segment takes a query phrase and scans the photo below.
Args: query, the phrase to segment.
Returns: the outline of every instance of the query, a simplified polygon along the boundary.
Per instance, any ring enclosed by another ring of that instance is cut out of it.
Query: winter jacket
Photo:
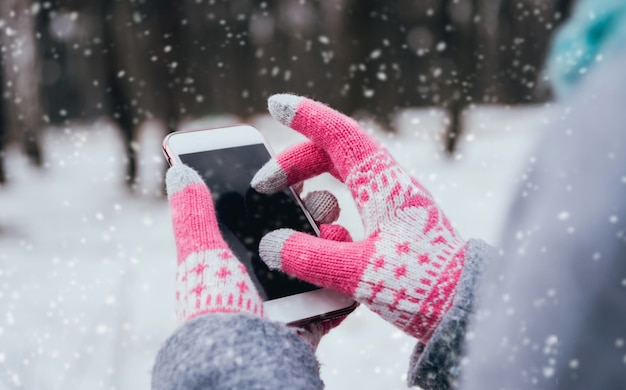
[[[323,384],[319,376],[319,367],[313,348],[292,330],[284,325],[255,316],[240,314],[212,314],[199,317],[183,325],[170,336],[158,353],[153,373],[152,388],[156,390],[175,389],[323,389]],[[474,294],[486,259],[493,256],[491,248],[482,241],[470,240],[464,270],[459,283],[453,306],[447,313],[429,343],[425,345],[418,342],[411,360],[409,376],[411,382],[419,383],[423,388],[441,389],[448,388],[457,375],[457,368],[466,325],[475,299]]]

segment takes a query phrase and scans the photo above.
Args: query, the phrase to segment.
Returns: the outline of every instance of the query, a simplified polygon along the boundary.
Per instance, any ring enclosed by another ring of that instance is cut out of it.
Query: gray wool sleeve
[[[319,366],[312,347],[293,330],[282,324],[246,314],[224,314],[220,313],[200,316],[186,323],[176,330],[165,342],[158,353],[152,373],[152,390],[237,389],[292,389],[317,390],[325,387],[319,375]]]
[[[459,375],[460,361],[463,355],[463,346],[467,327],[476,304],[477,291],[486,265],[495,255],[495,249],[484,242],[479,240],[470,240],[468,244],[464,268],[460,279],[452,306],[446,314],[437,328],[430,341],[426,344],[418,342],[411,357],[407,379],[409,387],[416,385],[424,389],[433,390],[451,389],[455,384]]]
[[[626,389],[626,126],[626,71],[626,49],[617,57],[605,57],[578,87],[576,94],[561,103],[566,109],[562,118],[545,129],[525,173],[501,238],[503,259],[486,269],[480,295],[480,304],[471,326],[472,337],[466,343],[467,357],[463,359],[462,389],[501,389],[514,390],[537,389],[557,390],[588,389]]]

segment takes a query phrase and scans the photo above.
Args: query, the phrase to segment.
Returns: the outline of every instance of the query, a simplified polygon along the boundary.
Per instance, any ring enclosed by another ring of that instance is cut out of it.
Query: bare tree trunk
[[[380,125],[391,131],[391,116],[398,103],[397,88],[403,84],[399,60],[403,53],[398,52],[403,47],[406,28],[398,19],[394,9],[395,2],[387,2],[383,0],[358,0],[351,2],[348,17],[349,28],[351,32],[350,42],[352,54],[352,62],[348,70],[351,86],[350,90],[351,112],[359,116],[363,114],[373,117]]]
[[[5,184],[7,179],[6,177],[5,164],[5,157],[6,135],[7,127],[5,123],[4,106],[4,99],[0,98],[0,185]],[[0,96],[1,98],[4,85],[4,81],[3,79],[1,70],[3,66],[3,62],[0,56]]]
[[[104,55],[107,91],[112,114],[120,129],[124,142],[126,154],[126,185],[134,191],[138,172],[138,166],[136,144],[139,126],[145,119],[155,119],[162,123],[168,131],[175,131],[180,117],[186,114],[182,92],[183,77],[178,69],[183,69],[185,56],[179,45],[179,9],[177,5],[166,0],[145,3],[122,1],[103,2],[104,43],[105,49]]]
[[[522,0],[514,2],[502,0],[499,5],[498,14],[498,39],[496,43],[498,50],[497,64],[499,68],[497,74],[500,86],[500,103],[517,104],[544,100],[549,97],[548,88],[542,85],[541,77],[552,34],[557,27],[566,20],[574,0]]]
[[[462,115],[466,107],[472,103],[475,93],[479,88],[477,74],[477,68],[486,61],[479,49],[480,44],[477,32],[478,19],[480,15],[477,0],[466,0],[458,2],[448,2],[446,12],[447,19],[445,25],[449,26],[446,39],[450,48],[448,55],[453,65],[451,72],[448,78],[451,89],[448,97],[443,104],[449,110],[449,122],[445,142],[446,150],[450,153],[454,152],[458,138],[463,130]]]
[[[189,95],[195,117],[213,113],[229,113],[245,119],[257,110],[257,96],[253,94],[255,75],[254,67],[255,61],[254,52],[248,32],[251,16],[255,8],[252,0],[220,0],[209,2],[198,2],[194,0],[185,0],[181,11],[186,22],[182,28],[181,43],[187,62],[191,83],[189,87],[194,92]]]
[[[17,139],[21,142],[31,162],[37,166],[42,166],[42,154],[40,142],[40,136],[42,124],[42,111],[39,90],[40,84],[39,57],[35,35],[35,15],[39,7],[29,0],[1,0],[0,5],[0,27],[4,32],[1,37],[2,46],[6,49],[2,52],[5,95],[4,106],[7,126],[9,130],[6,140]]]
[[[348,72],[351,79],[350,93],[354,111],[363,110],[374,117],[381,125],[389,130],[393,130],[395,113],[400,108],[437,104],[441,104],[446,95],[442,80],[446,78],[449,60],[445,57],[445,38],[443,21],[444,5],[440,0],[407,1],[359,0],[350,2],[347,20],[351,30],[352,62]]]
[[[317,53],[325,62],[322,88],[326,91],[323,96],[318,97],[342,112],[349,114],[350,102],[350,79],[348,70],[352,61],[352,35],[347,21],[351,0],[320,0],[320,20],[325,20],[324,29],[320,38],[323,44]]]
[[[254,61],[250,69],[252,77],[251,82],[251,95],[256,112],[266,113],[267,99],[270,95],[285,90],[285,69],[280,69],[285,65],[281,58],[284,56],[285,38],[280,32],[278,14],[279,2],[275,0],[269,1],[254,1],[254,10],[249,18],[248,33],[254,56]]]

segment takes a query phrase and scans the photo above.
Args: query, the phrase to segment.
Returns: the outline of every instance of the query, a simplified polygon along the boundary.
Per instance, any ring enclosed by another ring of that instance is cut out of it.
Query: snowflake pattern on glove
[[[435,204],[429,192],[403,171],[386,151],[378,151],[355,167],[346,180],[346,185],[353,190],[352,194],[360,211],[367,236],[373,237],[374,249],[354,294],[356,300],[363,302],[371,309],[409,334],[419,334],[422,339],[429,339],[441,316],[451,306],[455,284],[451,282],[459,279],[462,268],[464,253],[464,242],[455,233],[447,219]]]
[[[204,314],[212,312],[246,312],[263,316],[263,306],[244,265],[237,260],[229,249],[212,249],[190,254],[186,259],[179,263],[176,276],[176,298],[177,316],[180,322]]]
[[[264,316],[262,300],[251,280],[244,265],[239,262],[222,237],[218,226],[210,192],[197,172],[187,166],[180,164],[168,169],[166,181],[177,250],[178,263],[176,275],[176,314],[179,324],[203,314],[215,312],[247,313]]]
[[[320,103],[304,98],[291,95],[276,95],[270,99],[270,111],[276,119],[307,136],[310,141],[291,148],[270,161],[255,177],[253,184],[267,192],[318,175],[323,169],[345,183],[357,204],[365,231],[365,239],[352,243],[335,243],[285,229],[269,233],[261,242],[261,257],[272,268],[276,268],[313,283],[338,290],[352,297],[407,333],[427,342],[440,320],[451,305],[464,262],[466,244],[453,228],[428,191],[416,180],[406,173],[377,141],[363,131],[356,122]]]

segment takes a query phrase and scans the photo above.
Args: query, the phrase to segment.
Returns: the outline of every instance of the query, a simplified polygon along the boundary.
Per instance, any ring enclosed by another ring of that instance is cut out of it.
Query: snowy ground
[[[122,186],[122,146],[111,126],[103,122],[69,129],[51,129],[45,135],[46,167],[43,171],[32,170],[18,152],[10,150],[7,157],[10,185],[0,189],[0,389],[149,389],[150,370],[157,348],[175,327],[173,290],[175,251],[166,201],[157,197],[162,165],[160,137],[153,127],[146,126],[139,147],[142,158],[142,196],[130,195]],[[401,131],[394,137],[376,133],[403,165],[430,189],[464,237],[478,237],[495,244],[503,215],[522,166],[542,124],[557,118],[556,110],[536,107],[522,108],[483,107],[470,112],[467,118],[469,133],[463,136],[459,156],[452,160],[443,156],[438,138],[444,123],[440,112],[433,110],[410,110],[399,118]],[[318,353],[327,389],[405,389],[405,373],[414,341],[362,307],[322,340]],[[350,228],[356,238],[362,233],[359,218],[347,192],[328,176],[311,183],[307,188],[328,187],[339,196],[343,211],[340,221]],[[298,138],[268,117],[259,117],[254,124],[266,133],[278,151]]]

